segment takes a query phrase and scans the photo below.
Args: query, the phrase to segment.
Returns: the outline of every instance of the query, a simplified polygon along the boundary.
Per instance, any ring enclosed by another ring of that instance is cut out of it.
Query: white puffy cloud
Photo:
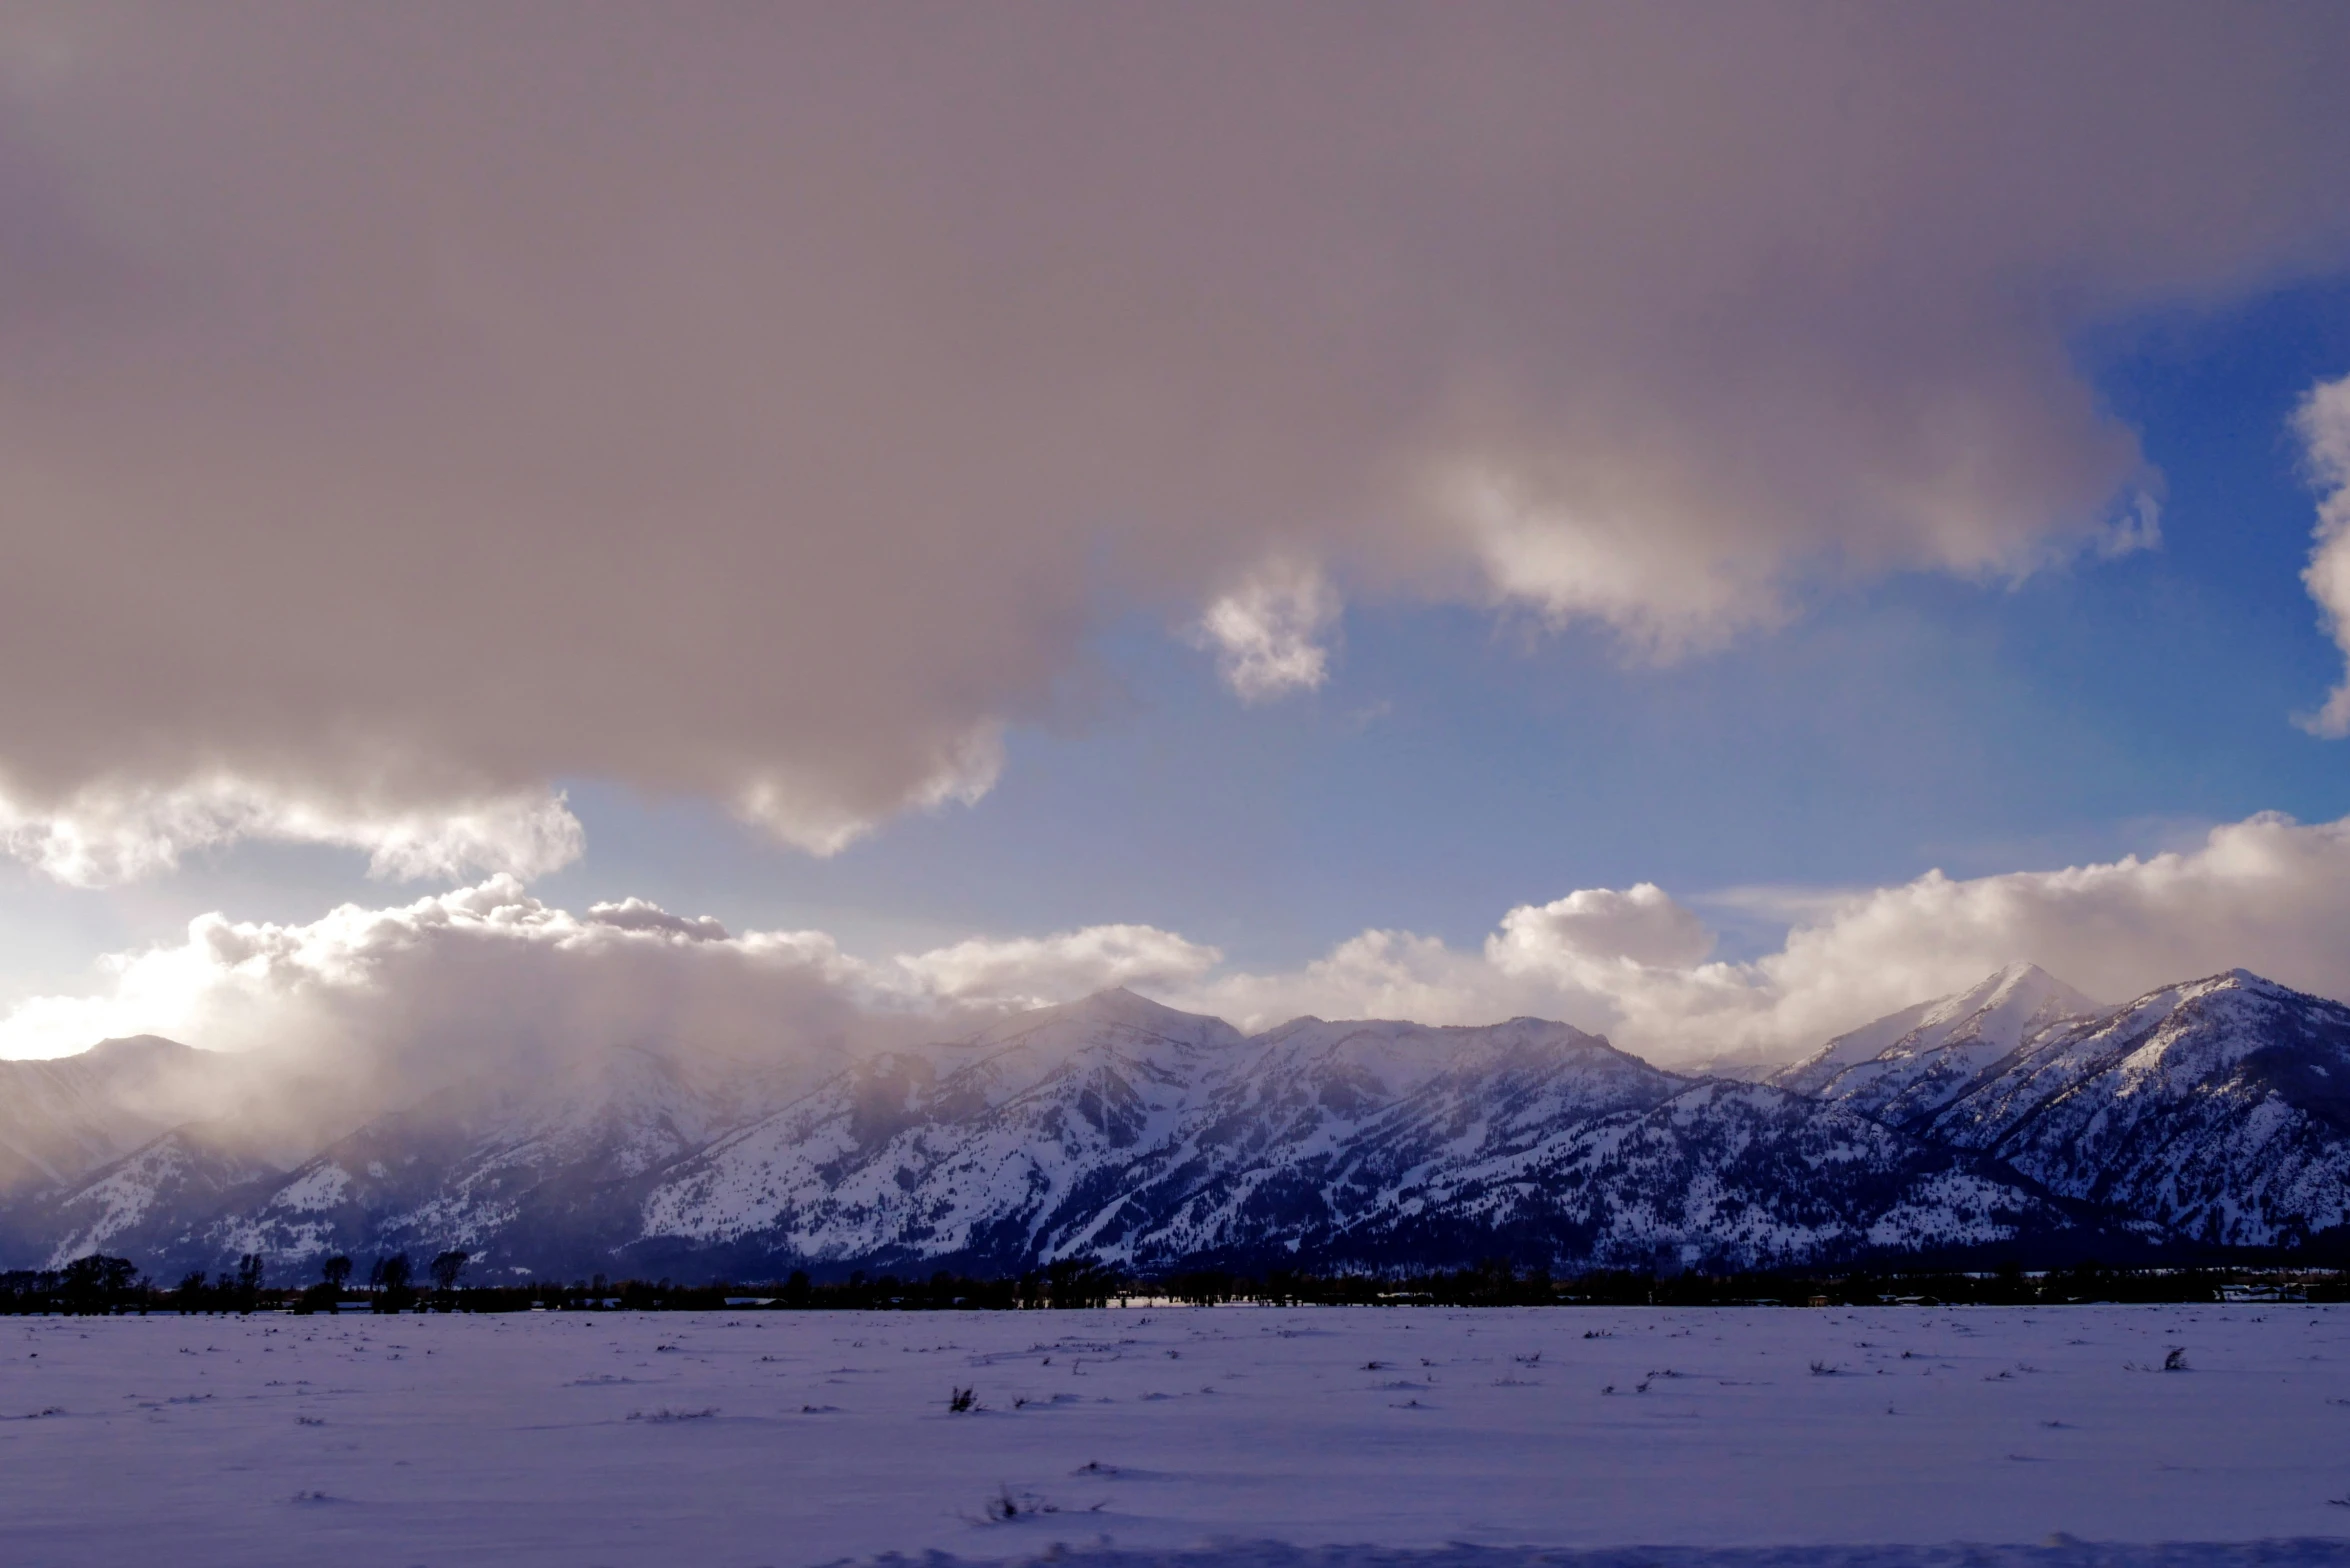
[[[1521,906],[1509,912],[1487,950],[1488,958],[1505,971],[1533,970],[1556,964],[1628,962],[1643,967],[1687,967],[1697,965],[1712,949],[1713,939],[1696,915],[1652,883],[1640,883],[1627,890],[1584,889],[1542,906]]]
[[[1215,949],[1150,926],[1100,925],[1033,939],[975,939],[923,952],[861,959],[816,931],[725,932],[714,920],[681,918],[639,899],[597,906],[583,917],[546,904],[506,877],[388,909],[345,906],[302,926],[199,918],[183,940],[109,960],[104,984],[89,995],[37,997],[0,1018],[0,1055],[59,1055],[108,1036],[149,1031],[252,1055],[321,1104],[372,1106],[460,1073],[569,1060],[630,1043],[762,1060],[814,1074],[875,1045],[956,1034],[1000,1013],[1122,985],[1256,1029],[1302,1013],[1476,1024],[1520,1014],[1562,1018],[1663,1062],[1793,1058],[1837,1033],[2027,959],[2114,1003],[2159,984],[2242,966],[2314,993],[2350,1000],[2350,821],[2308,825],[2267,814],[2217,828],[2194,850],[1960,880],[1934,871],[1898,886],[1821,896],[1777,950],[1750,961],[1715,960],[1697,915],[1652,885],[1585,891],[1508,911],[1481,947],[1464,949],[1412,932],[1366,930],[1295,970],[1229,970]]]
[[[1810,588],[1919,569],[1990,577],[2146,539],[2147,464],[2067,351],[2085,327],[2147,309],[2218,302],[2350,266],[2350,95],[2310,64],[2350,48],[2342,8],[2120,4],[2001,8],[1141,6],[584,8],[546,3],[220,8],[91,0],[0,15],[0,715],[13,850],[86,879],[161,865],[190,844],[264,831],[359,844],[387,868],[545,865],[548,847],[382,825],[539,796],[564,777],[727,802],[789,844],[830,852],[897,812],[976,799],[1001,766],[994,737],[1084,690],[1099,627],[1134,612],[1205,627],[1244,697],[1309,687],[1328,670],[1325,591],[1250,583],[1270,558],[1315,562],[1359,599],[1485,604],[1604,627],[1658,656],[1707,647],[1796,613]],[[85,791],[174,799],[219,776],[270,781],[284,801],[368,803],[315,831],[277,807],[121,836],[75,825]]]
[[[2213,829],[2198,849],[2060,869],[1952,880],[1937,870],[1892,888],[1811,895],[1795,901],[1804,912],[1779,950],[1747,962],[1707,961],[1710,942],[1695,914],[1646,883],[1625,891],[1584,890],[1551,904],[1510,910],[1479,952],[1404,932],[1366,931],[1296,972],[1216,975],[1181,993],[1181,1000],[1257,1027],[1301,1011],[1344,1017],[1368,1013],[1471,1024],[1518,1012],[1563,1018],[1663,1061],[1793,1056],[1844,1030],[1927,998],[1959,990],[2016,959],[2034,961],[2092,995],[2118,1002],[2160,984],[2242,966],[2313,993],[2350,1000],[2350,820],[2309,826],[2270,813]]]
[[[648,900],[632,896],[616,901],[599,902],[590,906],[586,916],[590,922],[622,930],[666,933],[694,941],[724,941],[732,935],[722,922],[711,916],[688,917],[675,914]]]
[[[1770,1027],[1782,1038],[1807,1038],[1829,1014],[1889,1011],[1909,1000],[1957,987],[2015,958],[2030,959],[2094,996],[2117,1001],[2168,981],[2243,967],[2315,994],[2350,999],[2350,820],[2304,825],[2278,813],[2213,828],[2198,849],[2053,870],[1955,880],[1933,872],[1901,886],[1854,896],[1827,919],[1792,932],[1784,950],[1758,965],[1776,994]]]
[[[1294,1016],[1406,1018],[1433,1023],[1488,1022],[1496,1018],[1557,1008],[1555,987],[1515,984],[1483,964],[1475,954],[1456,951],[1439,939],[1405,931],[1373,929],[1349,938],[1296,970],[1214,975],[1187,987],[1168,988],[1151,994],[1173,1006],[1220,1015],[1246,1028],[1260,1028]]]
[[[2320,500],[2314,547],[2302,580],[2320,609],[2322,622],[2346,657],[2350,659],[2350,376],[2313,387],[2296,411],[2295,423],[2312,476],[2327,490]],[[2313,733],[2333,739],[2350,735],[2350,677],[2333,689],[2321,709],[2299,721]]]
[[[819,857],[831,857],[872,833],[885,816],[912,809],[936,811],[950,804],[974,805],[994,788],[1004,765],[1002,726],[987,721],[945,741],[930,762],[930,771],[915,776],[902,795],[893,800],[849,802],[822,776],[799,770],[767,769],[742,788],[735,801],[736,814],[785,843]]]
[[[1114,924],[1079,929],[1039,939],[974,939],[918,954],[897,956],[876,981],[915,997],[977,1006],[1030,1007],[1048,1005],[1116,985],[1160,990],[1195,983],[1222,959],[1219,950],[1146,925]]]
[[[1452,482],[1456,511],[1500,602],[1529,605],[1555,624],[1589,617],[1614,627],[1633,650],[1661,659],[1720,646],[1741,634],[1778,623],[1790,614],[1777,579],[1785,562],[1767,542],[1693,553],[1670,532],[1659,532],[1641,513],[1597,514],[1575,511],[1528,496],[1501,474],[1470,471]]]
[[[154,1031],[214,1049],[250,1051],[297,1047],[358,1062],[377,1052],[402,1060],[441,1053],[487,1060],[501,1053],[699,1039],[720,1048],[746,1045],[761,1006],[790,993],[837,994],[853,979],[853,968],[827,939],[810,933],[763,933],[737,940],[715,938],[641,900],[599,907],[583,919],[539,901],[512,877],[502,877],[387,909],[344,905],[307,924],[244,922],[213,913],[191,922],[184,940],[108,959],[108,986],[86,997],[43,997],[21,1005],[0,1026],[0,1050],[13,1055],[59,1054],[103,1036]],[[677,974],[697,974],[699,985],[673,985]]]
[[[297,1121],[351,1121],[464,1075],[557,1071],[619,1047],[651,1047],[691,1057],[756,1062],[813,1079],[861,1050],[955,1033],[995,1014],[1127,983],[1167,986],[1193,979],[1217,962],[1217,952],[1147,926],[1101,926],[1039,939],[968,942],[868,963],[846,954],[821,931],[755,931],[732,935],[710,917],[682,917],[640,898],[595,905],[583,917],[541,901],[510,876],[384,908],[344,905],[307,924],[247,922],[212,913],[190,923],[184,939],[105,960],[103,984],[86,995],[34,997],[0,1018],[0,1056],[69,1055],[102,1038],[149,1032],[241,1055],[256,1103]]]
[[[559,794],[530,790],[478,799],[340,799],[301,789],[217,774],[171,787],[111,781],[86,784],[61,799],[37,805],[20,801],[0,787],[0,848],[68,885],[99,888],[170,870],[187,854],[248,839],[341,846],[366,851],[371,876],[390,879],[455,878],[492,870],[532,878],[578,859],[584,833]]]
[[[1322,686],[1328,677],[1329,653],[1326,640],[1342,609],[1338,593],[1314,566],[1280,560],[1258,568],[1238,587],[1213,601],[1194,629],[1197,641],[1215,651],[1220,677],[1243,702],[1254,703]]]

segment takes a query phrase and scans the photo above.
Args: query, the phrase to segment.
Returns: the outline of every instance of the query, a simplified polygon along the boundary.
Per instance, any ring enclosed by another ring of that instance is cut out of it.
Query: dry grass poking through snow
[[[2349,1568],[2350,1508],[2350,1308],[2273,1307],[1788,1311],[1174,1309],[1058,1314],[519,1315],[506,1318],[0,1319],[0,1518],[10,1565],[233,1564],[804,1565],[937,1550],[974,1562],[1023,1562],[1061,1547],[1065,1564],[1346,1568],[1793,1568],[2185,1568],[2232,1562]],[[1990,1555],[1950,1556],[1954,1542],[2006,1543]],[[1209,1541],[1266,1543],[1185,1556]]]

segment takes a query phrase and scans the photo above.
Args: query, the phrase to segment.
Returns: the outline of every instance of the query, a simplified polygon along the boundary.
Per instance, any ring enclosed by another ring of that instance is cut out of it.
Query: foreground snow
[[[978,1315],[806,1314],[0,1320],[0,1517],[10,1564],[231,1563],[798,1565],[932,1550],[984,1561],[1030,1559],[1066,1543],[1065,1561],[1124,1568],[1165,1559],[1287,1568],[1446,1568],[1829,1565],[1918,1568],[1981,1562],[2036,1568],[2249,1562],[2349,1565],[2350,1494],[2350,1309],[2274,1307],[2009,1310],[1696,1311],[1170,1310]],[[2049,1540],[2058,1533],[2092,1543],[2240,1543],[2154,1550]],[[1791,1554],[1781,1548],[1890,1545],[1903,1550]],[[1959,1541],[2016,1545],[1971,1557],[1944,1549]],[[2155,1371],[2177,1346],[2189,1370]],[[950,1413],[957,1387],[983,1408]]]
[[[1304,1548],[1281,1542],[1226,1542],[1189,1552],[1139,1552],[1110,1547],[1058,1549],[989,1568],[1282,1568],[2341,1568],[2350,1562],[2350,1539],[2302,1538],[2240,1543],[2090,1543],[2061,1538],[2037,1546],[1959,1543],[1936,1547],[1888,1545],[1721,1548],[1648,1546],[1549,1550],[1458,1545],[1421,1551],[1361,1546]],[[924,1554],[920,1568],[957,1568],[966,1561],[948,1554]],[[877,1568],[912,1568],[909,1558],[876,1559]]]

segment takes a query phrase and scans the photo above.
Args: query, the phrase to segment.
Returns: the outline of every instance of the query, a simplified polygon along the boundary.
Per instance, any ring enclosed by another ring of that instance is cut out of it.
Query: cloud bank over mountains
[[[108,984],[90,996],[34,998],[0,1019],[0,1055],[65,1054],[103,1037],[151,1032],[276,1063],[287,1077],[332,1080],[346,1097],[423,1086],[502,1065],[536,1070],[636,1044],[802,1064],[812,1073],[878,1046],[951,1036],[992,1016],[1120,985],[1254,1029],[1300,1014],[1479,1024],[1522,1013],[1566,1020],[1666,1064],[1740,1057],[1790,1059],[1840,1032],[2028,957],[2109,1002],[2182,977],[2246,966],[2315,993],[2350,999],[2350,821],[2309,826],[2269,815],[2216,829],[2194,850],[2071,868],[1955,880],[1939,874],[1830,901],[1794,928],[1781,949],[1749,962],[1720,961],[1699,915],[1654,886],[1588,891],[1508,911],[1480,948],[1462,949],[1409,931],[1367,930],[1293,972],[1234,972],[1216,949],[1149,926],[1099,926],[1022,940],[978,940],[875,960],[847,954],[824,932],[743,932],[632,899],[576,914],[545,904],[510,876],[386,909],[346,906],[304,926],[199,918],[181,942],[108,960]]]
[[[721,800],[790,844],[833,852],[894,813],[978,799],[1000,772],[1003,728],[1050,717],[1087,678],[1094,631],[1137,610],[1196,633],[1241,698],[1267,701],[1324,681],[1345,600],[1438,601],[1611,630],[1630,657],[1681,657],[1782,622],[1835,585],[1913,570],[1995,579],[2156,539],[2160,480],[2067,355],[2079,330],[2148,309],[2213,305],[2350,265],[2350,100],[2339,89],[2350,18],[2334,8],[1351,7],[997,8],[125,7],[17,6],[0,25],[0,530],[0,846],[72,882],[116,882],[243,836],[358,846],[384,875],[546,871],[579,849],[554,779]],[[1272,998],[1352,985],[1447,988],[1458,964],[1645,1018],[1803,986],[1690,961],[1669,932],[1601,958],[1582,912],[1509,926],[1484,955],[1373,932],[1301,976],[1192,981]],[[504,951],[599,952],[642,935],[516,937]],[[2311,585],[2339,621],[2346,603],[2326,544]],[[1087,962],[1160,962],[1137,937]],[[1882,909],[1979,895],[1902,889]]]

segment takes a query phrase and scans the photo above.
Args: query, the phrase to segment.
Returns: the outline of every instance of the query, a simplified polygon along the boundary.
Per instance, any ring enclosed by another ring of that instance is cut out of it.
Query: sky
[[[1666,1061],[1778,1055],[2024,960],[2108,1000],[2234,965],[2350,999],[2350,93],[2350,18],[2324,8],[1687,6],[793,8],[96,4],[0,14],[0,1054],[53,1056],[116,1033],[401,1054],[450,1037],[783,1048],[942,1029],[1118,983],[1257,1028],[1290,1016],[1561,1017]]]

